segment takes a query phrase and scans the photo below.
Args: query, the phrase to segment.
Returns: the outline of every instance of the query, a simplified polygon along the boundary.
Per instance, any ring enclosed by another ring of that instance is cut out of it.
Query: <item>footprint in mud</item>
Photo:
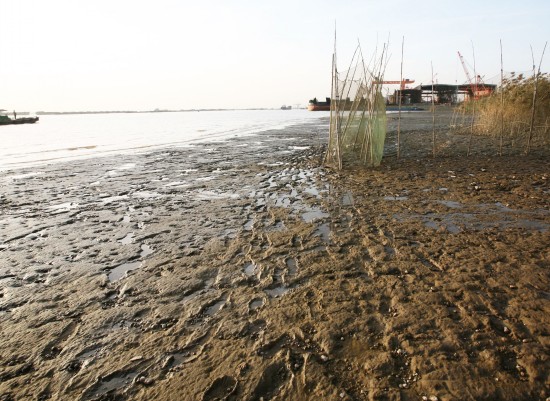
[[[251,401],[269,400],[275,395],[276,395],[281,387],[287,379],[290,373],[284,361],[279,361],[267,367],[264,372],[263,372],[250,400]]]
[[[341,204],[343,206],[353,206],[354,203],[353,194],[349,191],[342,195]]]
[[[273,273],[272,278],[272,283],[275,284],[284,284],[285,280],[284,279],[284,269],[280,268],[281,267],[276,267]]]
[[[108,278],[110,282],[113,282],[119,280],[127,274],[127,272],[135,270],[141,267],[143,258],[147,257],[154,252],[148,245],[144,244],[141,247],[141,251],[139,255],[135,257],[140,260],[124,263],[119,265],[113,268],[109,271]]]
[[[238,335],[242,337],[249,336],[253,339],[257,339],[265,329],[266,329],[267,325],[266,321],[262,319],[259,319],[252,322],[247,322],[245,326],[241,330]]]
[[[120,239],[118,239],[118,242],[124,245],[128,244],[132,244],[130,243],[134,242],[134,235],[136,235],[132,232],[130,232],[124,237]]]
[[[249,220],[243,225],[243,229],[246,231],[252,231],[254,226],[254,220],[253,218],[249,218]]]
[[[60,369],[68,372],[73,373],[77,372],[84,367],[88,366],[95,359],[99,353],[99,347],[95,347],[85,350],[79,354],[73,359],[68,362]]]
[[[222,309],[223,309],[227,301],[228,297],[225,295],[218,300],[209,306],[204,310],[204,313],[208,316],[212,316],[218,312]]]
[[[270,358],[274,356],[278,352],[287,344],[290,342],[290,338],[286,333],[277,339],[273,341],[262,346],[256,351],[258,355],[262,356],[265,358]]]
[[[258,266],[256,264],[252,263],[247,263],[244,267],[244,273],[249,277],[257,276],[259,272]]]
[[[287,267],[287,275],[290,277],[295,276],[297,272],[297,263],[295,259],[293,258],[287,258],[285,261],[285,263]]]
[[[193,361],[202,355],[207,341],[210,337],[210,330],[207,331],[188,343],[184,348],[170,356],[166,367],[172,368],[177,366],[183,364]]]
[[[264,292],[271,298],[278,298],[282,296],[292,289],[290,287],[286,287],[281,285],[282,286],[271,286],[270,288],[264,289]]]
[[[265,298],[254,298],[249,304],[248,306],[249,312],[255,311],[257,309],[262,307],[265,303]]]
[[[306,362],[306,360],[303,355],[297,353],[290,350],[288,357],[290,368],[294,373],[298,372],[304,365]]]
[[[292,239],[291,240],[291,246],[295,248],[302,249],[304,248],[304,242],[302,237],[301,236],[293,235]]]
[[[205,346],[204,344],[195,344],[187,347],[181,351],[173,354],[169,357],[169,361],[166,367],[173,368],[177,367],[177,366],[191,362],[195,360],[201,356],[204,350]]]
[[[517,362],[517,355],[511,350],[505,350],[503,351],[497,351],[496,356],[499,363],[501,369],[517,377],[525,377],[526,375],[525,371],[523,371]]]
[[[83,399],[103,399],[107,396],[114,397],[113,399],[117,399],[115,393],[130,385],[134,379],[138,376],[138,372],[132,370],[127,371],[116,371],[104,377],[100,377],[96,382],[83,391]],[[104,399],[110,399],[112,398],[106,398]]]
[[[320,224],[317,228],[315,232],[315,236],[320,238],[323,243],[327,245],[331,245],[330,237],[331,235],[331,231],[330,224],[328,223],[323,223],[325,224]]]
[[[54,359],[60,354],[63,349],[63,345],[70,336],[75,333],[78,327],[77,322],[71,322],[63,329],[58,337],[46,345],[46,346],[40,355],[45,359]]]
[[[215,380],[207,390],[203,393],[202,401],[222,401],[230,399],[232,395],[237,391],[238,383],[236,379],[230,376],[224,376]]]
[[[371,333],[375,335],[378,335],[384,331],[384,327],[385,327],[379,319],[374,316],[370,316],[367,320],[366,323],[369,333]]]
[[[384,315],[390,313],[391,309],[390,308],[390,298],[385,295],[381,295],[379,300],[378,311],[379,313]]]

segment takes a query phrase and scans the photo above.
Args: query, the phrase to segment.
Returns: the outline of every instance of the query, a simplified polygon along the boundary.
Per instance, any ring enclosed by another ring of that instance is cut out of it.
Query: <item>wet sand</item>
[[[431,114],[406,113],[402,122],[402,159],[395,158],[395,119],[390,119],[387,154],[380,168],[339,172],[320,167],[326,141],[326,123],[300,126],[230,140],[142,154],[93,159],[0,173],[0,400],[545,400],[549,394],[550,263],[550,150],[539,147],[527,157],[506,141],[504,157],[496,156],[495,138],[472,137],[472,156],[465,156],[470,137],[447,133],[450,111],[438,113],[437,158],[431,158]]]

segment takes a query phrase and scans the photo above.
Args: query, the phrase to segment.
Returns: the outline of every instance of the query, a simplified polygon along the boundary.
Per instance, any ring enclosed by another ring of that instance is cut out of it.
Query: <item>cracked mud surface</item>
[[[431,159],[431,114],[404,114],[402,159],[395,158],[393,130],[387,142],[389,155],[378,169],[337,172],[321,167],[327,124],[298,126],[248,137],[150,153],[79,161],[0,173],[0,400],[312,400],[418,400],[436,397],[440,400],[543,400],[549,396],[550,258],[550,166],[548,150],[540,149],[525,157],[516,152],[497,158],[493,139],[473,137],[475,153],[467,159],[464,154],[469,137],[438,133],[438,157]]]

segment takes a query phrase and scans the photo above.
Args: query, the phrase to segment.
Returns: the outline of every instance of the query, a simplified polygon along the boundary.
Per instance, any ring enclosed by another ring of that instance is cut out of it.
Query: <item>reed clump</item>
[[[475,101],[476,114],[474,128],[475,134],[482,134],[517,138],[530,134],[535,141],[545,143],[549,142],[550,122],[550,76],[546,73],[540,73],[536,76],[526,77],[521,73],[516,76],[513,72],[511,77],[503,80],[503,84],[489,96]],[[467,110],[472,108],[471,102],[466,102],[464,106]],[[532,101],[536,92],[536,102]],[[532,133],[529,133],[532,125]]]

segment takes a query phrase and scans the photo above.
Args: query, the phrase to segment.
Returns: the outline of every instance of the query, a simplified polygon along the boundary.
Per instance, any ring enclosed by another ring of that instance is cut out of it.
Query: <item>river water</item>
[[[309,112],[305,110],[236,110],[234,111],[220,111],[98,114],[42,115],[38,123],[32,124],[0,126],[0,135],[2,142],[0,149],[0,170],[4,170],[77,159],[126,153],[143,152],[158,148],[188,146],[192,143],[224,139],[263,132],[272,129],[282,129],[291,125],[320,122],[321,117],[327,117],[329,112]]]

